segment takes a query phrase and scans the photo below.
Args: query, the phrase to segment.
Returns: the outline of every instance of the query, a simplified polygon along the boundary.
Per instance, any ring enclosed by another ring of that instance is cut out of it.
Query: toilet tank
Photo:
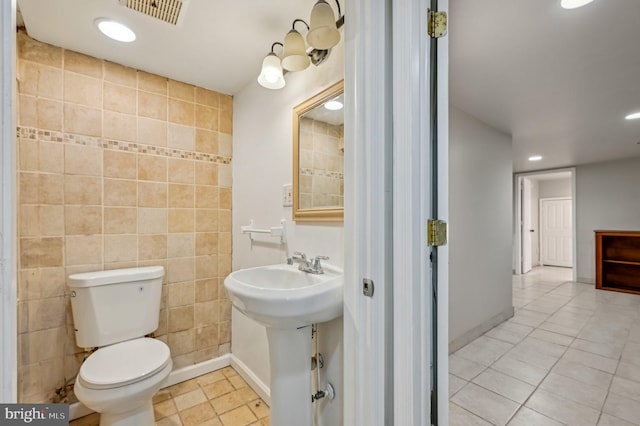
[[[73,274],[68,277],[68,286],[71,291],[71,301],[77,345],[82,348],[99,347],[143,336],[156,330],[158,326],[164,268],[160,266],[152,266]]]

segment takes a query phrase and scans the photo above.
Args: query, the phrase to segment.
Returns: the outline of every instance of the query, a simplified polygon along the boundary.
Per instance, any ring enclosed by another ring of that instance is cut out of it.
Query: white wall
[[[450,107],[450,146],[449,157],[450,218],[449,323],[450,349],[455,350],[491,327],[513,315],[512,298],[512,159],[511,138],[458,109]]]
[[[311,65],[307,70],[286,75],[287,86],[276,91],[263,88],[255,82],[250,84],[234,97],[233,162],[233,270],[269,264],[282,263],[295,251],[302,251],[311,256],[328,255],[330,264],[343,267],[343,223],[292,223],[292,208],[282,206],[282,185],[292,183],[293,167],[292,113],[295,106],[343,78],[344,74],[344,52],[342,43],[334,48],[329,59],[319,67]],[[337,397],[331,402],[323,400],[318,404],[320,425],[337,425],[342,423],[342,398],[343,358],[342,319],[319,326],[319,344],[325,360],[325,366],[322,370],[325,379],[334,385]],[[265,329],[234,309],[232,316],[232,351],[264,384],[269,385],[269,358]],[[287,220],[287,245],[280,245],[278,239],[258,236],[252,244],[248,236],[240,233],[240,226],[248,224],[252,218],[257,227],[277,226],[282,218]],[[256,77],[259,69],[256,63]]]
[[[577,259],[577,277],[578,281],[591,283],[595,282],[595,237],[594,230],[640,230],[640,158],[633,158],[576,167]]]
[[[563,179],[541,180],[539,182],[539,198],[572,197],[572,178],[565,178]]]

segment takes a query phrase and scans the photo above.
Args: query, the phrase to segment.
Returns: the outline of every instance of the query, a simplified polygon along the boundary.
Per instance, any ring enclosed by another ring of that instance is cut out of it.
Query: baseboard
[[[486,321],[475,327],[449,343],[449,354],[450,354],[456,351],[482,335],[496,326],[500,324],[514,315],[514,309],[512,305],[510,308],[498,314]]]
[[[231,354],[226,354],[219,357],[205,361],[196,364],[183,367],[172,371],[161,387],[164,388],[195,378],[213,371],[218,370],[231,365]],[[80,402],[69,404],[69,413],[70,421],[93,413],[95,412]]]
[[[226,354],[216,358],[180,368],[171,372],[162,387],[165,388],[208,373],[229,366],[231,358],[230,354]]]
[[[271,406],[270,392],[270,388],[251,371],[242,361],[232,354],[230,355],[231,365],[238,373],[249,385],[262,399],[268,406]]]
[[[587,284],[595,284],[595,279],[590,277],[577,277],[577,282]]]

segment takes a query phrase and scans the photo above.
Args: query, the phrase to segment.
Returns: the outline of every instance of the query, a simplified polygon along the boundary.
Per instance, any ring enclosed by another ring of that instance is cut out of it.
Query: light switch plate
[[[284,184],[283,187],[282,198],[282,202],[284,207],[291,207],[293,202],[292,189],[292,184]]]

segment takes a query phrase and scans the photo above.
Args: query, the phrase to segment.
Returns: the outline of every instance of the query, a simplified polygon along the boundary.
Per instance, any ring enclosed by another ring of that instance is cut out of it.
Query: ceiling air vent
[[[131,9],[171,24],[176,25],[183,5],[182,0],[120,0],[120,3]]]

